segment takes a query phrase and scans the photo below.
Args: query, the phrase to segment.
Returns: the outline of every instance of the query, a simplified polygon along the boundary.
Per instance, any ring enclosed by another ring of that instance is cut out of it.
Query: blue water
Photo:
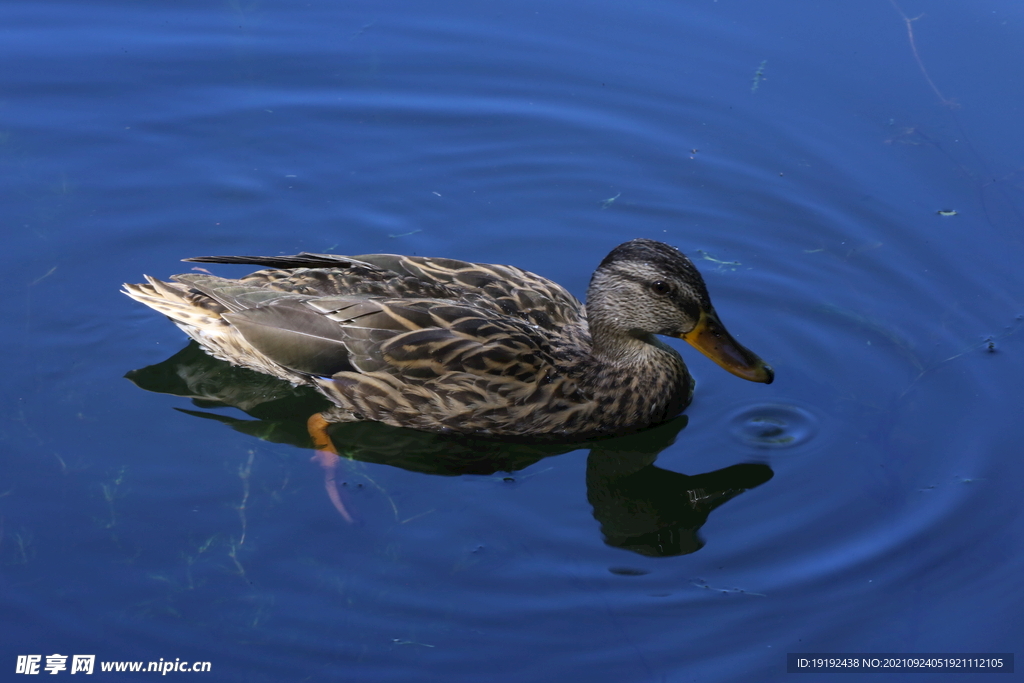
[[[761,3],[731,0],[626,3],[456,2],[8,2],[0,6],[0,214],[5,233],[0,448],[0,669],[11,675],[18,655],[95,654],[98,661],[210,661],[206,681],[765,681],[786,679],[786,652],[1015,652],[1024,637],[1024,519],[1020,507],[1024,342],[1024,143],[1019,60],[1024,7],[1012,2]],[[346,433],[349,455],[336,474],[352,524],[339,516],[325,490],[325,474],[294,434],[302,401],[245,434],[236,422],[254,415],[127,381],[125,373],[164,362],[186,344],[171,323],[118,293],[119,284],[188,270],[178,259],[207,254],[396,252],[513,264],[554,279],[582,298],[592,270],[614,245],[637,236],[665,240],[693,256],[731,333],[773,365],[778,377],[770,387],[742,382],[681,347],[698,385],[685,427],[625,473],[595,450],[527,454],[468,444],[480,461],[453,465],[414,439]],[[694,516],[687,512],[718,471],[740,465],[750,482]],[[636,540],[672,514],[686,517],[653,544]],[[97,680],[148,680],[153,674],[97,674]]]

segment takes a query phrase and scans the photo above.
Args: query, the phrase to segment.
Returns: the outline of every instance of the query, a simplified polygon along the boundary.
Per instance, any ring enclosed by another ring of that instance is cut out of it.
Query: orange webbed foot
[[[339,463],[340,457],[327,432],[327,428],[331,424],[319,412],[310,417],[307,423],[307,429],[317,453],[310,460],[316,462],[324,469],[324,478],[325,488],[334,507],[347,522],[354,523],[354,519],[347,509],[343,502],[336,481],[336,474]]]

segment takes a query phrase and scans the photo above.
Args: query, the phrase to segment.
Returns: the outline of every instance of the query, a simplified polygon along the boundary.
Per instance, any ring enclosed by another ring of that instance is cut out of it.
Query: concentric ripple
[[[791,404],[765,404],[746,407],[732,415],[729,420],[730,433],[743,444],[763,448],[777,449],[794,447],[807,442],[817,433],[818,421],[816,417],[806,410]]]

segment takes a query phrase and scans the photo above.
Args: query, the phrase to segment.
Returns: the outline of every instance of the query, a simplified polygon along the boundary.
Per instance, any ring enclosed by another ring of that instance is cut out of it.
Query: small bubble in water
[[[815,435],[817,428],[817,419],[809,412],[793,405],[775,404],[767,404],[745,408],[730,417],[730,430],[735,438],[747,445],[763,448],[788,448],[804,443]]]

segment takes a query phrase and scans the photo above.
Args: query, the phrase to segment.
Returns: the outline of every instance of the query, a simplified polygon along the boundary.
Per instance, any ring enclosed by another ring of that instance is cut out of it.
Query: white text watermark
[[[92,674],[96,671],[107,672],[157,673],[164,675],[174,672],[211,672],[211,663],[202,661],[189,662],[176,657],[173,661],[161,658],[157,661],[112,661],[102,660],[97,663],[95,655],[65,655],[56,653],[51,655],[17,655],[15,674],[29,675],[46,674],[55,675],[59,673],[82,674]]]

